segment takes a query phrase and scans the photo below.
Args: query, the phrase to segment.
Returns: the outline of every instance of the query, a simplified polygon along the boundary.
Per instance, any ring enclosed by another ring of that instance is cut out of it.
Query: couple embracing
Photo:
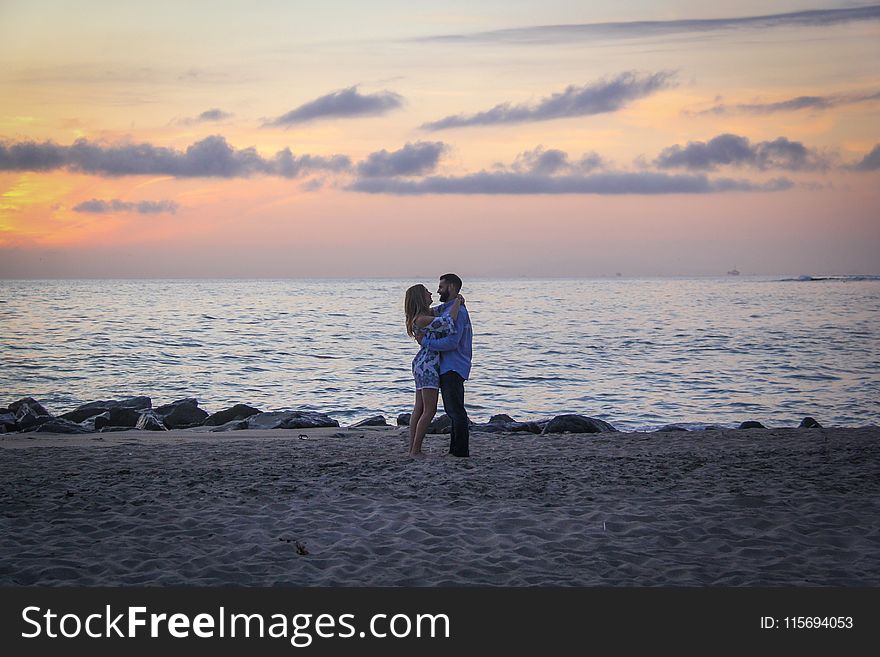
[[[464,298],[461,294],[462,280],[456,274],[441,275],[437,291],[441,305],[431,308],[432,295],[424,285],[414,285],[407,290],[405,300],[406,332],[420,344],[420,349],[413,361],[412,367],[416,388],[415,404],[410,421],[410,457],[424,457],[421,447],[428,428],[437,410],[438,394],[442,393],[444,409],[452,421],[449,455],[460,457],[469,457],[469,422],[464,403],[464,383],[470,375],[472,355],[472,329]]]

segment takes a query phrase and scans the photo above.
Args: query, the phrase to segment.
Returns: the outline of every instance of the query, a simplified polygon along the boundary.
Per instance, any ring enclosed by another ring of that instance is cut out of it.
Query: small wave
[[[840,377],[832,375],[812,374],[790,374],[792,375],[787,375],[783,378],[816,381],[835,381],[840,380]]]
[[[795,278],[787,278],[779,279],[779,282],[811,282],[834,281],[839,282],[872,281],[876,281],[880,280],[880,276],[876,275],[859,275],[831,276],[820,276],[802,275]]]

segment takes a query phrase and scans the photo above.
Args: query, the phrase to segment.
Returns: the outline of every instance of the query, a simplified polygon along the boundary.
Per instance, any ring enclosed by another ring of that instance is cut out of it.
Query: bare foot
[[[418,451],[420,452],[410,452],[409,455],[410,458],[424,458],[427,456],[424,452]]]

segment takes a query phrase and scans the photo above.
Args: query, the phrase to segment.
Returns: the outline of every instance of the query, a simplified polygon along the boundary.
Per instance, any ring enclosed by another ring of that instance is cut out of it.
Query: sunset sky
[[[880,274],[880,4],[798,0],[720,2],[623,0],[615,3],[519,0],[424,3],[384,0],[365,2],[147,2],[0,0],[0,278],[429,276],[452,270],[466,276],[720,275],[735,266],[745,274]]]

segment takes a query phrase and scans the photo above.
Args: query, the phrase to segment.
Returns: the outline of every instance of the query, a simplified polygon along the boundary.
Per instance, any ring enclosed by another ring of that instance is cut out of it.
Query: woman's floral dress
[[[440,361],[440,356],[439,352],[422,347],[415,357],[412,363],[412,369],[417,391],[423,388],[430,388],[439,389]],[[447,312],[435,318],[426,328],[415,327],[416,333],[432,339],[445,337],[454,333],[455,329],[454,320]]]

